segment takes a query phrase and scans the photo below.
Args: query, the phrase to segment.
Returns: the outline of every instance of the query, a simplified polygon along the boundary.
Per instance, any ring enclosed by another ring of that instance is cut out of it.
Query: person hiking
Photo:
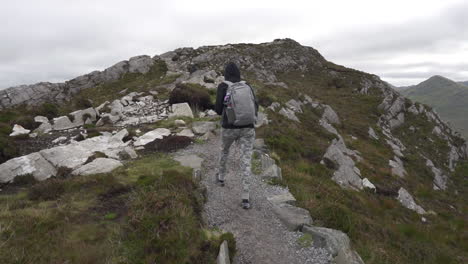
[[[253,89],[246,82],[241,81],[239,69],[234,62],[230,62],[226,65],[224,73],[225,81],[218,86],[216,99],[215,110],[217,114],[222,116],[221,125],[222,126],[221,137],[222,144],[219,162],[219,169],[215,180],[222,186],[224,186],[226,171],[226,165],[230,147],[236,141],[240,146],[241,155],[240,162],[240,173],[242,177],[243,188],[241,198],[241,204],[244,209],[249,209],[251,205],[249,192],[251,172],[251,161],[255,136],[255,130],[254,125],[257,117],[258,109],[258,104]]]

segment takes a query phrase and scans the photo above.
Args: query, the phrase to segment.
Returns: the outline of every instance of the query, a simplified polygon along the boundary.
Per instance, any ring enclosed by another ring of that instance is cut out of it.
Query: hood
[[[226,81],[234,82],[238,82],[241,80],[240,77],[240,71],[236,64],[232,62],[231,62],[227,64],[225,68],[224,75]]]

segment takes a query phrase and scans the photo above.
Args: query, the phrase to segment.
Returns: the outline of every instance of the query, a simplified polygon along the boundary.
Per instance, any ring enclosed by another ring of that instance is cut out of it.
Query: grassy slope
[[[380,113],[376,106],[383,100],[377,95],[361,95],[351,92],[364,74],[354,71],[346,72],[346,78],[337,81],[328,79],[320,72],[311,71],[303,77],[293,73],[281,76],[281,80],[287,83],[291,87],[287,90],[277,87],[266,87],[252,80],[258,90],[259,95],[269,99],[260,99],[266,103],[277,98],[281,103],[296,97],[300,93],[305,93],[331,106],[338,112],[343,123],[338,129],[349,147],[360,151],[365,160],[357,165],[364,176],[383,189],[396,192],[398,187],[402,185],[412,192],[423,207],[437,212],[438,216],[427,216],[429,222],[424,224],[416,213],[404,208],[392,197],[365,192],[359,192],[343,190],[331,180],[332,171],[319,163],[320,160],[333,137],[317,125],[320,114],[310,107],[306,107],[305,113],[297,116],[303,121],[299,124],[285,119],[270,111],[268,114],[273,123],[258,130],[258,136],[263,137],[279,159],[284,179],[281,183],[288,186],[303,207],[308,209],[317,224],[342,230],[349,235],[358,251],[367,263],[462,263],[467,260],[468,243],[465,223],[467,208],[467,187],[462,175],[468,174],[468,164],[462,165],[452,177],[453,182],[450,191],[457,186],[458,196],[448,192],[436,192],[432,190],[432,176],[416,152],[423,152],[438,163],[442,163],[446,153],[442,147],[439,153],[432,153],[430,149],[417,150],[411,136],[404,142],[409,149],[406,162],[409,175],[405,180],[391,175],[387,160],[393,157],[392,151],[384,142],[382,135],[379,141],[369,139],[367,132],[369,125],[375,124]],[[413,137],[427,140],[426,136],[431,135],[429,123],[418,124],[425,121],[411,116],[406,124],[412,123],[422,128]],[[404,127],[395,132],[401,138],[406,131]],[[350,135],[356,136],[358,140],[352,140]],[[455,209],[451,209],[448,204],[452,205]],[[338,81],[342,85],[334,85]],[[422,144],[429,148],[429,144]]]
[[[468,108],[466,107],[468,104],[468,86],[463,85],[442,77],[436,76],[429,79],[409,89],[401,92],[406,96],[411,99],[434,107],[442,117],[452,123],[454,127],[458,128],[465,137],[468,137]]]
[[[233,242],[232,235],[227,234],[222,237],[202,228],[201,210],[204,197],[192,179],[191,170],[161,154],[154,154],[132,162],[108,174],[48,180],[40,183],[33,183],[25,177],[22,185],[7,188],[0,196],[0,263],[165,263],[214,263],[221,239],[228,239]]]

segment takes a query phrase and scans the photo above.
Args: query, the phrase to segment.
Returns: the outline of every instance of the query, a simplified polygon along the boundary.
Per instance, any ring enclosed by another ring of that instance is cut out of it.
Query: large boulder
[[[302,208],[296,207],[292,205],[285,203],[274,203],[272,206],[274,212],[277,216],[285,225],[289,230],[294,231],[301,230],[303,226],[312,224],[312,219],[308,211]]]
[[[39,153],[33,153],[28,155],[8,160],[8,161],[0,165],[0,183],[5,183],[13,181],[15,177],[30,174],[37,180],[41,181],[54,176],[57,174],[57,170]]]
[[[97,115],[97,113],[95,109],[91,107],[83,110],[78,110],[71,113],[69,114],[74,117],[73,123],[75,127],[82,126],[88,119],[91,121],[96,121]]]
[[[69,116],[62,116],[53,119],[53,130],[66,130],[75,127],[75,126],[70,120],[68,117]]]
[[[322,117],[322,119],[326,120],[328,123],[333,124],[339,124],[341,123],[339,118],[337,114],[330,106],[326,105],[324,105],[324,111]]]
[[[97,158],[91,162],[84,165],[73,171],[72,172],[73,175],[89,175],[102,173],[106,173],[110,172],[119,167],[124,165],[119,161],[114,159],[104,158]]]

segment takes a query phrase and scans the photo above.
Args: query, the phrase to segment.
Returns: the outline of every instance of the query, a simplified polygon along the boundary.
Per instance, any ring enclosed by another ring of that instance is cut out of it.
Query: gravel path
[[[221,187],[215,184],[215,176],[220,148],[220,140],[217,136],[202,144],[194,144],[187,148],[180,151],[175,155],[195,154],[204,159],[202,166],[202,182],[207,188],[207,201],[205,205],[203,217],[209,227],[217,227],[224,231],[232,232],[236,238],[237,246],[237,253],[234,260],[234,264],[252,264],[275,263],[279,264],[312,263],[331,263],[331,256],[323,249],[311,247],[304,248],[299,245],[297,241],[301,236],[302,232],[291,232],[281,223],[272,210],[272,206],[266,197],[288,191],[286,189],[264,183],[258,176],[253,176],[251,187],[251,201],[252,207],[249,211],[240,207],[241,179],[238,173],[240,151],[236,144],[232,145],[228,165],[228,173],[226,177],[226,187]]]

